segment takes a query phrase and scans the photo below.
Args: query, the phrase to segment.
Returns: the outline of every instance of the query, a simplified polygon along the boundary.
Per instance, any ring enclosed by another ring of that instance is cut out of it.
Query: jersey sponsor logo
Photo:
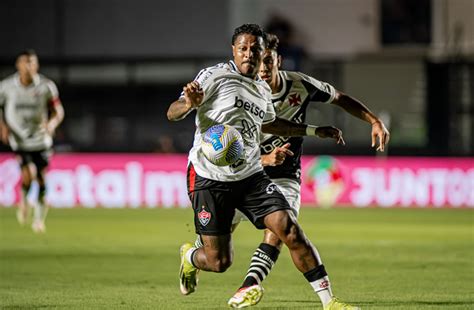
[[[241,99],[237,96],[235,98],[234,107],[238,108],[242,108],[247,111],[248,111],[252,114],[257,116],[261,119],[263,120],[266,112],[252,102]]]
[[[275,192],[276,191],[278,191],[278,188],[276,184],[274,183],[270,183],[266,188],[266,192],[267,194],[271,194]]]
[[[210,221],[211,217],[211,213],[206,211],[205,208],[204,204],[202,207],[202,212],[201,210],[198,214],[198,218],[202,226],[206,226]]]
[[[276,147],[280,147],[284,145],[290,138],[291,137],[277,137],[277,138],[268,143],[261,144],[260,146],[261,150],[264,154],[268,154],[272,152]]]
[[[324,289],[325,289],[329,287],[329,281],[327,280],[322,281],[319,285],[319,288]]]
[[[37,110],[39,106],[33,103],[19,103],[15,105],[15,108],[18,110]]]
[[[254,138],[254,133],[256,134],[257,129],[257,125],[253,124],[251,124],[247,121],[245,119],[241,120],[241,121],[243,128],[243,129],[241,132],[241,134],[249,137],[250,138]]]
[[[293,93],[288,96],[289,105],[292,106],[297,106],[301,104],[302,103],[301,96],[297,93]]]
[[[267,255],[263,253],[259,252],[258,255],[259,258],[264,260],[272,265],[273,265],[273,260]]]

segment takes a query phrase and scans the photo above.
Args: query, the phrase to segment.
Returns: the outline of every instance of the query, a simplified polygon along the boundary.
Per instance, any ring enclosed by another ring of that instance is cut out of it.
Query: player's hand
[[[321,138],[332,138],[336,140],[337,144],[340,144],[345,145],[345,142],[342,135],[342,131],[339,129],[335,127],[331,126],[322,126],[316,128],[316,135]]]
[[[49,121],[46,125],[46,130],[49,135],[54,136],[56,128],[56,126],[50,122]]]
[[[184,86],[183,89],[186,106],[190,109],[199,107],[202,103],[203,98],[204,94],[202,89],[197,81],[193,81]]]
[[[263,166],[277,166],[282,164],[285,160],[287,156],[294,156],[294,154],[289,148],[291,144],[287,143],[281,147],[277,147],[269,154],[263,155],[262,154],[261,159]]]
[[[372,133],[371,131],[372,142],[371,146],[375,148],[377,139],[378,139],[378,144],[376,150],[377,151],[381,151],[382,153],[385,149],[385,145],[388,144],[390,138],[390,134],[386,127],[385,126],[382,121],[379,120],[373,123],[372,124]]]
[[[43,131],[45,131],[48,135],[53,136],[55,132],[56,127],[50,122],[49,121],[47,122],[43,122],[41,126]]]

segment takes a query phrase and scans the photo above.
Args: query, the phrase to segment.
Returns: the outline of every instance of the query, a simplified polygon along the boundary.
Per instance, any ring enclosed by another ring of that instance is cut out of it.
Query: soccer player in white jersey
[[[281,57],[278,53],[278,39],[275,35],[267,34],[267,46],[259,72],[260,77],[268,83],[272,90],[272,101],[275,108],[277,117],[300,123],[305,121],[306,109],[310,103],[330,103],[339,106],[349,113],[372,125],[372,146],[374,147],[378,138],[377,150],[382,152],[389,139],[389,133],[382,121],[373,114],[365,105],[348,95],[337,90],[331,85],[299,72],[295,72],[279,70],[281,63]],[[260,145],[262,162],[265,166],[264,169],[271,179],[280,189],[288,201],[295,216],[298,216],[300,205],[300,188],[301,160],[303,137],[285,137],[268,134],[264,134]],[[266,228],[263,241],[256,250],[252,257],[249,269],[241,287],[229,301],[230,305],[241,308],[257,304],[263,295],[254,293],[262,291],[261,284],[273,267],[279,255],[282,245],[277,235]],[[233,230],[243,217],[241,212],[237,211],[233,224]],[[329,281],[324,289],[331,290]],[[326,305],[328,309],[334,309],[330,305]]]
[[[26,50],[18,55],[16,62],[17,73],[5,79],[0,82],[0,106],[3,110],[2,125],[2,132],[8,132],[8,143],[17,156],[20,165],[22,180],[21,199],[17,213],[17,219],[22,226],[27,220],[29,206],[27,195],[33,181],[37,181],[39,189],[38,199],[34,205],[34,212],[32,226],[33,231],[39,233],[45,232],[45,222],[47,211],[47,206],[45,200],[46,189],[45,182],[46,169],[49,163],[49,158],[52,153],[53,136],[57,127],[62,121],[64,117],[64,110],[60,101],[57,88],[53,81],[38,73],[39,67],[38,57],[33,50]]]
[[[268,85],[257,76],[265,48],[265,34],[259,26],[254,24],[245,24],[235,29],[232,39],[233,61],[202,70],[193,82],[188,83],[183,89],[182,96],[170,105],[167,116],[171,120],[180,120],[195,109],[196,113],[196,132],[193,146],[189,155],[188,180],[188,192],[194,208],[196,233],[202,236],[204,246],[197,248],[186,242],[181,248],[180,285],[181,292],[186,295],[196,291],[198,270],[224,272],[232,263],[231,227],[235,209],[240,209],[258,229],[268,228],[288,246],[294,263],[320,297],[329,300],[334,298],[327,292],[320,292],[321,288],[327,285],[327,275],[314,247],[304,234],[284,196],[264,172],[260,159],[260,131],[282,136],[301,136],[308,135],[334,138],[339,143],[343,143],[341,131],[333,127],[317,127],[276,118]],[[235,165],[224,167],[214,166],[204,158],[200,151],[202,134],[207,128],[217,123],[231,125],[241,132],[244,140],[244,157]]]

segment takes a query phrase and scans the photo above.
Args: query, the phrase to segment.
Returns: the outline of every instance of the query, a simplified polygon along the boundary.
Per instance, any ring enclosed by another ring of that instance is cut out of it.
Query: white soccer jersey
[[[59,104],[58,90],[54,82],[41,75],[36,75],[31,85],[25,86],[21,84],[18,73],[0,81],[0,106],[3,106],[4,116],[7,124],[10,129],[9,141],[11,148],[15,151],[37,151],[47,149],[52,146],[52,137],[47,133],[46,126],[48,118],[48,109],[49,105]]]
[[[267,83],[257,77],[256,81],[240,74],[234,62],[230,61],[229,63],[223,63],[201,70],[195,79],[200,85],[204,93],[203,104],[197,109],[196,120],[196,129],[193,146],[189,154],[189,160],[193,165],[198,175],[210,179],[224,182],[241,180],[263,169],[260,160],[260,134],[262,124],[272,122],[275,118],[275,112],[271,100],[271,91]],[[219,167],[209,162],[204,156],[201,151],[202,136],[207,129],[216,124],[225,124],[235,127],[241,134],[244,141],[244,150],[241,160],[231,166]]]
[[[282,88],[280,92],[272,94],[272,102],[277,116],[297,123],[303,123],[305,120],[307,106],[311,102],[316,102],[329,103],[334,100],[336,92],[335,88],[329,84],[318,80],[300,72],[284,71],[279,72],[282,84]],[[276,166],[269,166],[265,167],[265,171],[272,179],[279,178],[290,178],[300,181],[301,163],[300,159],[302,152],[303,137],[281,137],[268,134],[262,134],[261,151],[262,154],[269,154],[277,147],[281,146],[288,142],[291,144],[290,149],[295,156],[287,157],[283,164]]]

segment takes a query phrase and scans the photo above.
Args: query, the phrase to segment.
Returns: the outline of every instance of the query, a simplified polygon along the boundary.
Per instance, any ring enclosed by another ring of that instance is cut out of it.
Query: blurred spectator
[[[289,20],[283,17],[278,15],[273,15],[265,26],[265,32],[275,34],[279,39],[279,49],[278,53],[281,55],[284,60],[282,64],[282,69],[293,71],[301,71],[302,62],[306,56],[306,53],[303,47],[294,42],[294,34],[295,32],[294,27]]]
[[[172,137],[167,134],[163,134],[158,137],[157,141],[157,145],[154,151],[158,153],[177,153],[177,151],[174,145],[174,141]]]

